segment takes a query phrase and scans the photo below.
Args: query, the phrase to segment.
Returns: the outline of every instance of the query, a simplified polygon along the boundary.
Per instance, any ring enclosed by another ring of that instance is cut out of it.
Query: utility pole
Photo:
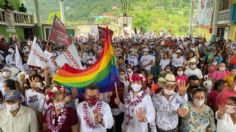
[[[35,7],[36,15],[37,25],[40,26],[41,26],[41,21],[39,9],[39,1],[38,0],[34,0]]]
[[[212,32],[212,36],[211,40],[214,41],[216,41],[217,35],[217,28],[218,16],[220,1],[219,0],[215,0],[214,3],[214,12],[213,17]]]
[[[64,4],[64,0],[59,0],[60,10],[61,16],[61,20],[64,24],[65,22],[65,17]]]
[[[192,36],[192,25],[193,11],[193,0],[191,0],[190,10],[189,21],[189,36]]]

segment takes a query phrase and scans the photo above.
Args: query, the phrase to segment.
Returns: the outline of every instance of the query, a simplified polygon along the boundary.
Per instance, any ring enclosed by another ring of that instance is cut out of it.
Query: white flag
[[[16,48],[15,46],[16,53],[15,51],[15,63],[16,69],[17,67],[20,71],[24,71],[24,67],[22,61],[21,54],[20,56],[19,50],[17,44],[15,44]]]
[[[29,55],[27,64],[30,65],[39,67],[44,68],[47,66],[47,61],[48,63],[47,57],[46,59],[45,55],[42,50],[36,42],[37,38],[35,36],[32,44],[31,49],[31,50]]]
[[[60,55],[56,58],[56,61],[57,65],[61,67],[66,63],[72,67],[78,69],[84,69],[84,67],[82,65],[80,59],[81,61],[79,54],[78,56],[78,52],[74,44],[71,44],[67,49],[66,51],[65,51]]]

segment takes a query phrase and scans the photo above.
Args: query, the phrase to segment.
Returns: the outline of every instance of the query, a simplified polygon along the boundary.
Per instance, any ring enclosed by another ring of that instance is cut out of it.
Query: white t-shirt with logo
[[[177,56],[178,55],[174,54],[172,56],[172,64],[175,68],[176,67],[182,66],[185,60],[186,59],[182,56],[181,55],[178,59]]]
[[[162,70],[163,70],[167,67],[166,66],[170,64],[170,59],[161,59],[160,64]]]
[[[144,64],[142,65],[145,65],[151,62],[152,60],[154,65],[155,61],[155,56],[149,55],[144,56],[146,55],[142,56],[140,62]],[[150,71],[152,66],[153,65],[150,65],[142,68],[146,69],[144,70]]]
[[[135,56],[133,56],[129,55],[127,59],[129,64],[133,67],[133,66],[137,66],[138,64],[138,58]]]
[[[36,110],[38,110],[42,99],[43,100],[45,99],[45,95],[41,93],[35,91],[31,89],[27,89],[25,93],[26,101],[27,106],[28,106],[33,109]]]
[[[201,70],[198,68],[197,68],[193,70],[189,68],[185,70],[185,75],[190,76],[195,75],[200,79],[204,78],[203,77]]]

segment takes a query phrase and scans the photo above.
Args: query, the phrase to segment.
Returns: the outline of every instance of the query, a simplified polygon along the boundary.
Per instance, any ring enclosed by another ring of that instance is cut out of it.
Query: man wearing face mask
[[[189,76],[194,75],[195,75],[200,79],[204,78],[203,77],[201,70],[198,68],[197,67],[197,62],[195,58],[192,58],[189,62],[189,68],[185,70],[185,75]]]
[[[93,85],[86,88],[85,97],[86,100],[77,105],[77,115],[81,122],[80,123],[80,132],[106,132],[108,128],[109,129],[112,128],[114,122],[110,106],[106,103],[100,100],[100,96],[98,88],[95,86]]]
[[[7,108],[2,111],[0,111],[0,121],[1,119],[0,125],[0,129],[1,127],[4,132],[15,132],[19,131],[26,132],[38,132],[38,123],[37,118],[35,112],[31,109],[27,107],[21,105],[21,94],[19,91],[15,90],[11,90],[4,96],[4,100]]]
[[[11,79],[11,71],[7,69],[3,69],[2,72],[2,78],[0,78],[0,89],[4,96],[5,93],[3,89],[3,82],[8,79]]]
[[[134,51],[130,51],[132,52],[128,55],[127,60],[129,64],[133,67],[133,66],[137,66],[138,64],[138,60],[137,53]]]
[[[187,102],[188,100],[187,93],[186,95],[187,87],[188,87],[184,81],[178,82],[178,93],[177,93],[174,91],[176,87],[176,79],[174,75],[172,74],[167,74],[164,78],[165,82],[163,86],[163,90],[159,93],[153,96],[153,101],[156,112],[156,119],[157,131],[165,132],[169,131],[174,132],[178,132],[178,126],[179,120],[178,113],[180,105],[181,105]]]
[[[143,56],[142,56],[140,61],[141,67],[141,68],[145,69],[148,73],[150,73],[152,65],[153,66],[155,62],[155,57],[154,56],[149,54],[149,50],[150,49],[146,48],[144,49],[143,50]]]
[[[5,59],[6,63],[6,64],[11,65],[15,65],[15,59],[14,52],[15,52],[13,48],[9,48],[8,51],[9,53],[6,57],[6,61]]]
[[[125,104],[121,103],[120,99],[118,98],[115,99],[115,102],[119,107],[125,113],[124,120],[122,126],[122,130],[126,132],[147,132],[148,130],[148,123],[150,123],[154,122],[155,118],[155,112],[151,98],[151,97],[147,92],[142,90],[142,83],[143,79],[139,74],[135,73],[134,73],[131,79],[131,87],[132,91],[129,94],[125,99]]]
[[[182,52],[179,48],[176,52],[176,54],[175,52],[172,56],[172,65],[174,68],[175,69],[178,67],[183,65],[185,60],[185,59],[182,54]]]

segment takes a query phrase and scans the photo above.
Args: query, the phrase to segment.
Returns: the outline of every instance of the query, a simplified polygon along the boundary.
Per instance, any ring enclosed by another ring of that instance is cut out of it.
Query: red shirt
[[[59,131],[60,132],[72,132],[71,127],[72,126],[77,124],[78,123],[78,119],[76,111],[72,108],[71,107],[67,107],[67,109],[68,111],[66,116],[68,117],[66,118],[64,123],[62,127]],[[44,123],[46,123],[46,117],[44,114]],[[46,128],[47,129],[46,132],[52,132],[52,131]],[[47,113],[46,111],[45,113]]]

